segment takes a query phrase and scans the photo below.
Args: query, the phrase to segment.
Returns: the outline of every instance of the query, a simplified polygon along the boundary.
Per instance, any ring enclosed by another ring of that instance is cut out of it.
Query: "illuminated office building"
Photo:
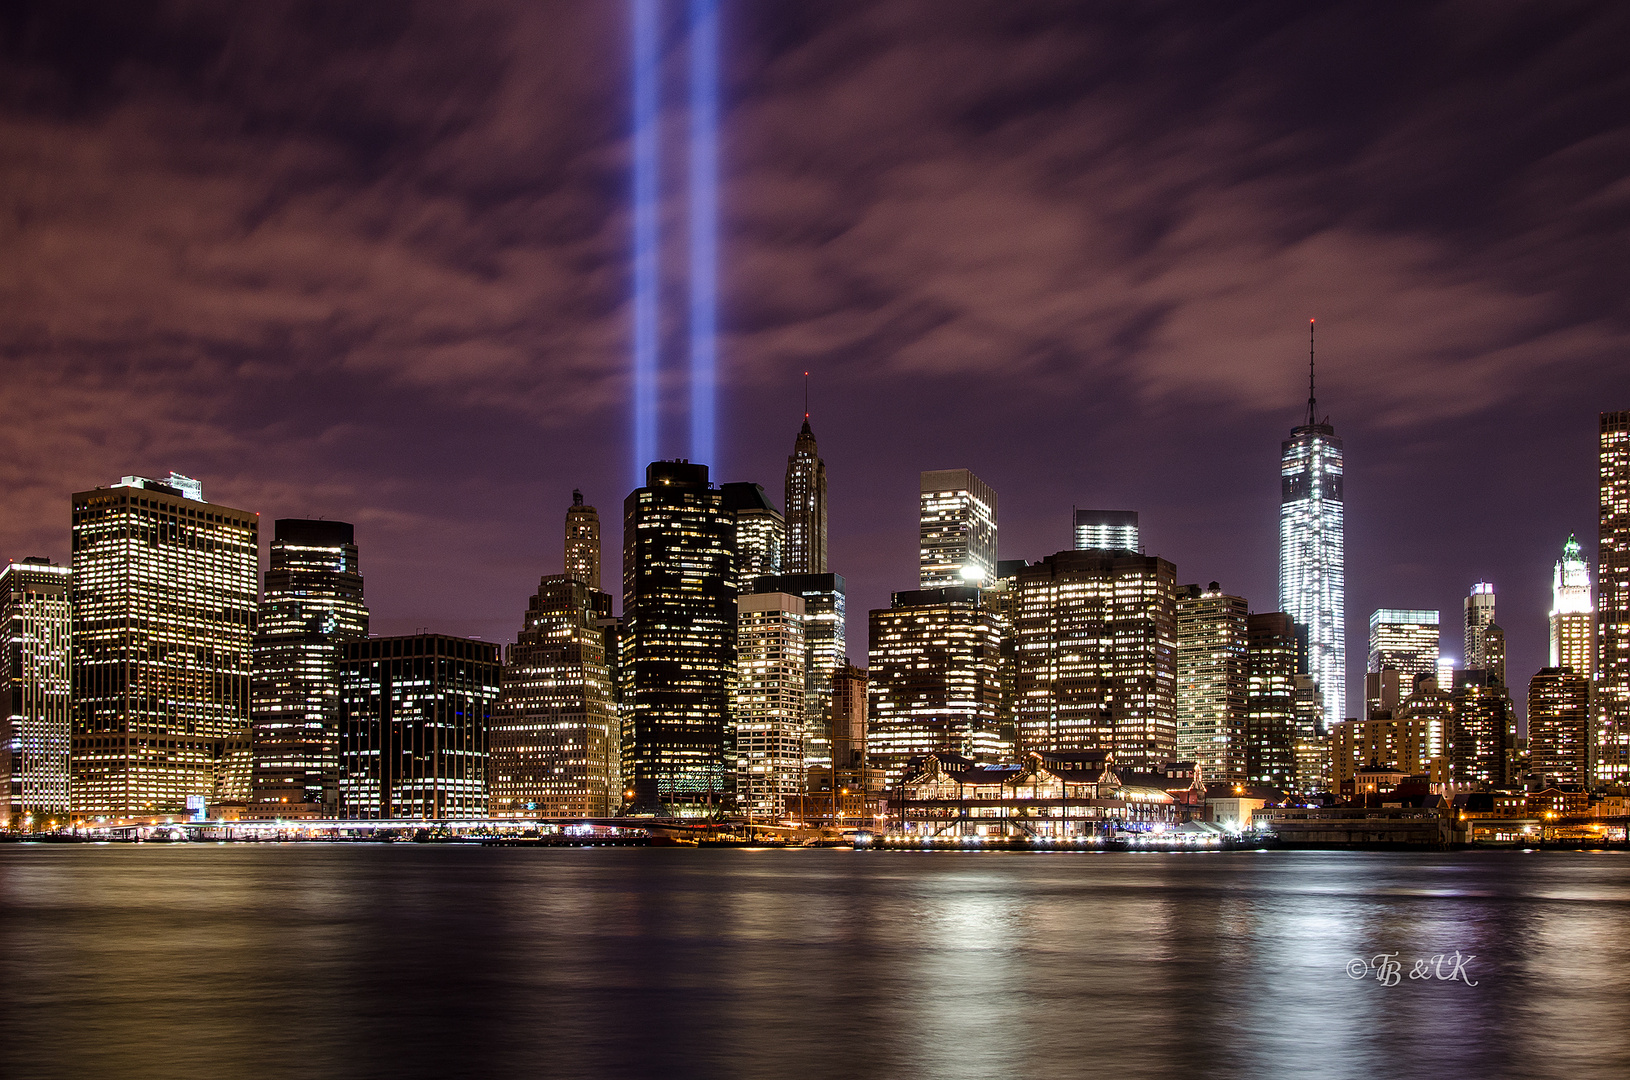
[[[1243,780],[1289,791],[1297,789],[1297,751],[1299,734],[1298,675],[1306,671],[1306,639],[1287,613],[1253,613],[1247,617],[1246,696],[1242,737]]]
[[[601,587],[600,563],[601,547],[600,522],[596,508],[584,504],[581,491],[574,489],[572,495],[572,506],[567,510],[565,522],[565,574],[597,592]]]
[[[1553,579],[1553,602],[1549,617],[1550,667],[1568,667],[1587,679],[1593,678],[1595,666],[1596,625],[1588,568],[1576,539],[1571,534],[1565,545],[1562,558],[1555,564]]]
[[[1308,631],[1308,670],[1320,687],[1326,723],[1333,723],[1346,717],[1345,586],[1343,447],[1329,422],[1318,422],[1311,385],[1307,418],[1281,446],[1280,609]]]
[[[820,457],[807,412],[793,452],[788,459],[784,490],[786,521],[786,539],[779,572],[794,574],[824,574],[827,570],[827,485],[825,463]]]
[[[1483,637],[1483,661],[1481,669],[1488,672],[1490,676],[1503,684],[1506,682],[1506,650],[1504,630],[1496,623],[1491,623],[1485,627]]]
[[[779,574],[782,560],[786,531],[782,514],[770,503],[762,486],[754,483],[739,482],[723,484],[720,489],[725,509],[734,514],[736,527],[736,576],[744,590],[758,577]]]
[[[1630,782],[1630,409],[1600,414],[1599,474],[1600,478],[1596,674],[1594,684],[1596,779],[1602,784],[1624,785]]]
[[[830,778],[828,786],[838,791],[840,813],[846,818],[868,815],[867,796],[883,790],[884,773],[871,765],[870,749],[868,695],[869,672],[845,662],[834,676],[831,717],[832,751],[835,775]]]
[[[1142,553],[1138,512],[1121,510],[1089,510],[1075,509],[1073,516],[1075,550],[1091,550],[1096,549],[1121,550]]]
[[[1327,729],[1322,712],[1322,697],[1318,691],[1317,683],[1311,675],[1303,673],[1295,677],[1295,693],[1296,744],[1295,748],[1296,776],[1295,792],[1305,794],[1329,791],[1331,787],[1331,767],[1329,745],[1326,737]]]
[[[344,642],[340,661],[342,717],[340,811],[343,818],[474,818],[488,815],[488,731],[500,677],[498,646],[481,641],[435,634],[422,634]]]
[[[0,692],[4,693],[0,721],[0,829],[32,831],[67,822],[70,809],[71,684],[70,678],[71,570],[42,558],[27,558],[0,568]]]
[[[920,514],[920,587],[924,590],[948,586],[981,585],[995,580],[997,567],[997,494],[968,469],[925,471],[921,475]]]
[[[1465,668],[1484,668],[1483,647],[1483,635],[1487,626],[1494,622],[1496,613],[1496,595],[1493,583],[1479,582],[1473,585],[1469,594],[1464,601],[1464,630]],[[1440,687],[1453,685],[1450,681],[1442,679],[1440,674]]]
[[[566,816],[605,817],[619,810],[622,802],[619,775],[620,734],[603,622],[610,617],[611,597],[570,574],[544,576],[530,601],[516,642],[508,648],[500,676],[500,689],[489,730],[488,790],[493,816],[557,817]]]
[[[1528,731],[1530,772],[1547,778],[1547,783],[1591,784],[1593,759],[1590,680],[1570,667],[1553,666],[1542,669],[1530,681],[1528,695]]]
[[[978,587],[964,586],[893,593],[891,607],[869,612],[869,678],[870,706],[869,749],[874,762],[896,782],[910,758],[937,752],[950,752],[985,761],[997,761],[1003,750],[995,724],[999,698],[998,665],[1000,635],[995,617],[983,607]]]
[[[73,690],[72,795],[76,816],[179,815],[220,803],[247,803],[251,789],[250,692],[252,646],[258,595],[258,515],[203,501],[199,482],[174,474],[163,481],[129,475],[113,486],[72,495],[73,624],[71,654]]]
[[[805,605],[804,631],[805,653],[804,731],[805,765],[807,769],[826,770],[831,767],[833,678],[846,662],[846,584],[843,575],[824,573],[820,574],[789,574],[761,577],[752,582],[750,591],[757,593],[784,593],[800,597]]]
[[[751,820],[775,822],[786,816],[805,790],[805,605],[802,597],[778,592],[761,592],[738,597],[737,673],[732,714],[732,745],[735,764],[736,807]]]
[[[1454,724],[1454,700],[1451,692],[1442,688],[1435,677],[1421,680],[1420,685],[1398,705],[1394,713],[1396,736],[1396,756],[1393,766],[1411,775],[1442,775],[1449,757]]]
[[[1246,722],[1248,687],[1248,603],[1244,598],[1223,593],[1216,581],[1204,590],[1197,584],[1180,587],[1176,600],[1176,690],[1175,695],[1176,759],[1199,764],[1207,781],[1246,779]]]
[[[251,687],[251,716],[253,763],[250,816],[283,818],[332,817],[337,813],[340,721],[338,661],[342,642],[367,637],[369,613],[365,605],[352,524],[325,520],[276,519],[253,648]]]
[[[1152,766],[1172,760],[1176,750],[1175,699],[1177,664],[1175,566],[1166,560],[1117,550],[1062,551],[1017,571],[1014,632],[1016,659],[1014,718],[1019,744],[1024,751],[1110,750],[1122,767]]]
[[[1468,669],[1458,673],[1453,693],[1453,722],[1450,735],[1453,781],[1458,784],[1498,788],[1510,782],[1516,730],[1514,709],[1504,682],[1489,669]]]
[[[1431,610],[1405,609],[1379,609],[1372,613],[1369,622],[1369,650],[1366,670],[1370,673],[1379,673],[1390,669],[1399,672],[1401,698],[1413,693],[1415,677],[1423,675],[1437,677],[1439,654],[1439,612]]]
[[[623,779],[637,809],[699,815],[722,805],[734,780],[734,770],[727,767],[725,742],[736,663],[737,580],[734,565],[736,541],[735,515],[724,506],[722,493],[709,485],[707,466],[680,461],[659,461],[648,465],[646,486],[633,491],[625,501],[622,649]]]

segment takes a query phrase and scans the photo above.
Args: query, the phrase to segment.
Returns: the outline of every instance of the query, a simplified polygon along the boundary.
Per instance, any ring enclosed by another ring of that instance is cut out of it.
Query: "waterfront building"
[[[250,678],[258,592],[258,514],[203,501],[199,482],[173,473],[163,481],[129,475],[113,485],[72,495],[73,627],[71,637],[71,672],[73,685],[72,794],[74,813],[80,816],[170,815],[201,811],[213,804],[247,804],[251,789]]]
[[[542,577],[536,594],[530,598],[516,643],[509,646],[500,675],[500,690],[489,728],[488,796],[493,816],[551,817],[562,816],[606,817],[618,812],[622,802],[619,769],[620,734],[603,622],[610,617],[611,598],[570,573]]]
[[[1246,719],[1249,688],[1248,657],[1248,603],[1244,598],[1224,593],[1216,581],[1204,589],[1196,583],[1178,588],[1175,607],[1176,632],[1175,757],[1198,764],[1207,780],[1246,780]]]
[[[1075,550],[1109,549],[1142,553],[1138,512],[1125,510],[1091,510],[1075,509],[1073,513],[1073,538]]]
[[[499,648],[491,643],[434,633],[344,642],[340,662],[342,724],[340,796],[340,817],[355,819],[390,818],[468,818],[488,815],[488,732],[500,679]]]
[[[68,822],[70,810],[71,682],[70,678],[71,570],[44,558],[32,557],[6,564],[0,572],[0,713],[0,829],[35,831]]]
[[[742,588],[746,589],[757,577],[778,574],[782,563],[785,534],[785,523],[781,513],[770,503],[762,486],[755,483],[738,482],[721,485],[724,508],[735,515],[736,529],[736,574]]]
[[[738,597],[737,669],[731,730],[735,767],[736,808],[752,821],[778,822],[788,815],[793,804],[799,802],[805,787],[805,603],[802,597],[780,592],[758,592]]]
[[[572,493],[572,506],[567,510],[565,522],[565,573],[597,592],[601,587],[600,561],[601,549],[600,521],[595,507],[584,504],[581,490],[574,489]]]
[[[623,687],[623,780],[633,808],[647,812],[706,814],[723,806],[734,780],[725,744],[736,665],[737,580],[734,563],[736,543],[735,514],[724,507],[722,492],[709,484],[707,465],[662,460],[648,465],[646,484],[625,499],[624,574],[621,668]]]
[[[1553,578],[1553,604],[1549,615],[1550,667],[1567,667],[1589,680],[1595,675],[1596,627],[1588,568],[1576,539],[1571,534],[1564,546],[1562,558],[1555,564]]]
[[[1544,778],[1545,783],[1577,784],[1587,788],[1592,782],[1593,751],[1590,706],[1590,680],[1570,667],[1553,665],[1542,669],[1530,681],[1528,693],[1528,713],[1529,771]]]
[[[1296,778],[1292,791],[1309,795],[1330,790],[1330,755],[1322,709],[1322,697],[1318,691],[1317,683],[1311,675],[1303,673],[1295,676],[1295,746]]]
[[[870,705],[869,748],[873,761],[895,780],[911,758],[938,752],[955,753],[982,760],[994,760],[1003,750],[995,724],[1000,690],[998,676],[1000,634],[995,617],[982,604],[980,590],[972,585],[893,593],[891,607],[869,612],[869,683]]]
[[[1601,784],[1624,785],[1630,782],[1630,409],[1601,413],[1599,453],[1600,499],[1598,570],[1596,675],[1594,685],[1596,779]]]
[[[1323,694],[1323,714],[1331,723],[1346,717],[1345,582],[1343,444],[1328,421],[1318,422],[1312,384],[1312,366],[1310,349],[1310,392],[1306,422],[1294,429],[1281,448],[1280,609],[1308,631],[1308,669]]]
[[[1306,636],[1286,612],[1251,613],[1246,620],[1246,690],[1244,723],[1241,736],[1243,776],[1213,778],[1218,780],[1239,779],[1255,785],[1265,785],[1288,791],[1298,790],[1298,743],[1312,734],[1303,730],[1303,715],[1309,705],[1298,706],[1298,676],[1306,671]]]
[[[783,593],[800,597],[804,603],[804,740],[805,768],[811,770],[829,770],[832,764],[833,680],[837,672],[847,661],[846,638],[846,584],[843,575],[824,573],[820,574],[786,574],[761,577],[750,583],[753,593]]]
[[[869,814],[869,799],[884,789],[884,773],[872,766],[870,752],[868,697],[869,672],[845,662],[833,677],[833,697],[831,717],[833,775],[830,784],[839,794],[839,816],[845,820],[863,818]],[[851,824],[866,824],[859,820]]]
[[[1506,785],[1511,779],[1516,730],[1514,709],[1504,682],[1489,669],[1468,669],[1458,673],[1453,693],[1454,710],[1451,737],[1452,775],[1456,784],[1498,788]]]
[[[967,468],[922,472],[920,490],[920,588],[925,590],[949,586],[982,585],[995,581],[997,566],[997,494]]]
[[[786,513],[786,539],[780,570],[790,574],[823,574],[827,572],[827,485],[825,465],[819,454],[806,411],[801,430],[795,441],[794,451],[788,459],[784,491],[784,502]]]
[[[1463,602],[1464,610],[1464,647],[1466,668],[1484,668],[1483,637],[1486,627],[1494,622],[1496,614],[1496,596],[1493,583],[1477,582],[1472,586],[1469,594]],[[1442,679],[1440,674],[1440,687],[1452,685],[1450,681]]]
[[[339,654],[343,642],[367,637],[369,620],[352,524],[337,521],[277,518],[254,640],[251,679],[252,791],[248,816],[283,818],[331,818],[337,814],[340,723]]]
[[[1177,668],[1175,565],[1157,557],[1100,549],[1060,552],[1017,570],[1014,630],[1016,657],[1014,720],[1020,745],[1026,751],[1108,750],[1119,764],[1132,768],[1172,759],[1176,751],[1175,699]]]
[[[1400,697],[1406,697],[1413,692],[1415,677],[1424,675],[1436,678],[1438,671],[1439,649],[1439,612],[1432,610],[1406,609],[1377,609],[1369,618],[1369,649],[1366,672],[1377,673],[1390,669],[1399,672]]]

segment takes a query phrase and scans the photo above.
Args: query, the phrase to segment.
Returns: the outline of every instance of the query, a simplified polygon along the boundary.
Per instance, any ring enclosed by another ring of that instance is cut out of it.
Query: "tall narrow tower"
[[[600,590],[600,521],[595,507],[584,505],[582,491],[574,489],[572,506],[567,511],[565,523],[565,575],[582,583],[592,590]]]
[[[823,574],[827,572],[827,485],[824,461],[819,456],[816,440],[812,432],[807,409],[803,424],[788,461],[785,482],[785,527],[786,535],[781,572],[791,574]]]
[[[1282,443],[1281,468],[1282,496],[1280,524],[1280,606],[1295,622],[1308,628],[1308,670],[1318,684],[1327,725],[1346,718],[1343,448],[1330,423],[1318,421],[1313,376],[1312,324],[1310,320],[1310,392],[1306,422],[1294,428],[1290,438]]]
[[[1589,679],[1593,676],[1595,665],[1595,616],[1592,602],[1588,567],[1581,553],[1581,546],[1571,534],[1564,547],[1562,558],[1555,564],[1553,580],[1553,605],[1549,617],[1550,642],[1549,667],[1569,667],[1576,675]]]
[[[1464,602],[1464,667],[1469,668],[1484,668],[1484,636],[1487,626],[1493,623],[1496,615],[1496,597],[1494,584],[1486,582],[1479,582],[1474,584]],[[1447,689],[1453,683],[1440,679],[1440,689]]]
[[[1596,782],[1621,785],[1630,779],[1630,409],[1600,414],[1600,511],[1598,565],[1596,685]]]

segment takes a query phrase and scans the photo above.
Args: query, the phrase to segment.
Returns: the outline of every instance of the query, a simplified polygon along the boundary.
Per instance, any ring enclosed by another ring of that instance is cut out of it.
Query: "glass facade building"
[[[71,570],[42,558],[29,558],[0,568],[0,693],[4,694],[0,718],[0,828],[31,831],[67,822],[70,808],[71,682],[70,678]]]
[[[488,813],[487,762],[489,723],[499,688],[500,667],[497,645],[433,633],[345,642],[340,657],[342,717],[340,816],[351,819],[417,818],[421,819],[485,817]]]
[[[1598,567],[1596,676],[1594,682],[1596,722],[1596,778],[1599,783],[1622,785],[1630,783],[1630,409],[1601,413],[1599,452],[1600,501]]]
[[[1179,588],[1176,603],[1176,638],[1177,672],[1175,701],[1176,759],[1196,763],[1208,781],[1246,779],[1245,741],[1248,689],[1248,603],[1244,598],[1224,593],[1216,582],[1205,588],[1195,584]]]
[[[636,809],[698,815],[723,806],[735,779],[726,757],[726,737],[736,665],[737,579],[735,569],[736,521],[718,489],[709,485],[707,465],[662,460],[647,467],[647,484],[626,498],[623,565],[624,583],[621,672],[623,683],[623,781]]]
[[[262,817],[334,817],[338,806],[340,716],[339,657],[342,642],[366,638],[369,626],[353,526],[348,523],[323,520],[277,519],[253,646],[251,689],[253,776],[250,815]]]
[[[761,592],[738,597],[737,673],[732,714],[732,742],[737,810],[755,822],[776,822],[786,817],[805,792],[805,603],[801,597],[779,592]]]
[[[141,816],[183,814],[220,803],[247,804],[251,790],[250,691],[252,643],[257,618],[258,515],[203,501],[197,481],[175,476],[166,481],[131,476],[114,485],[72,495],[73,630],[71,643],[73,692],[72,795],[77,816]]]
[[[1425,675],[1437,677],[1440,651],[1440,613],[1434,610],[1406,609],[1376,609],[1369,618],[1369,649],[1366,668],[1367,673],[1378,673],[1391,668],[1399,673],[1399,698],[1407,698],[1413,690],[1415,676]]]
[[[994,582],[997,575],[997,494],[968,469],[923,471],[920,489],[920,587],[925,590],[949,586],[980,585]]]
[[[1118,510],[1088,510],[1076,509],[1073,513],[1073,542],[1075,550],[1110,549],[1142,553],[1139,525],[1139,516],[1136,511]]]
[[[1176,585],[1174,564],[1159,558],[1103,549],[1060,552],[1016,571],[1013,627],[1015,658],[1014,723],[1022,751],[1054,752],[1112,750],[1115,763],[1127,767],[1151,767],[1173,760],[1176,753],[1175,695],[1177,671]]]
[[[494,816],[554,817],[565,816],[605,817],[621,809],[620,734],[603,622],[610,616],[612,598],[569,573],[543,577],[528,606],[517,641],[508,648],[500,679],[500,692],[490,725],[488,779],[490,808]]]
[[[1346,717],[1345,582],[1343,447],[1330,424],[1314,422],[1311,399],[1308,422],[1294,429],[1290,438],[1281,444],[1280,609],[1308,631],[1309,671],[1320,687],[1327,724]]]
[[[779,571],[791,574],[822,574],[827,572],[827,481],[824,461],[819,456],[817,444],[806,415],[792,454],[788,458],[785,482],[786,541]]]

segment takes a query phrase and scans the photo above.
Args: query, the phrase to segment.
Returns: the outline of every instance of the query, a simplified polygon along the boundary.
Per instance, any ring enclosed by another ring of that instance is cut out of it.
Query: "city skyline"
[[[850,641],[864,640],[864,614],[911,584],[915,473],[966,466],[1003,495],[1002,558],[1038,559],[1066,547],[1071,505],[1137,509],[1147,552],[1174,561],[1183,581],[1222,580],[1260,612],[1275,608],[1273,454],[1301,412],[1301,320],[1321,319],[1320,398],[1349,451],[1347,642],[1362,641],[1365,614],[1381,606],[1456,610],[1473,581],[1497,584],[1514,681],[1545,666],[1550,563],[1570,532],[1595,566],[1595,414],[1622,406],[1621,218],[1591,202],[1616,169],[1600,156],[1624,15],[1515,14],[1426,61],[1403,43],[1453,40],[1431,12],[1401,14],[1409,31],[1381,38],[1359,8],[1295,14],[1260,6],[1248,17],[1069,14],[1038,22],[987,7],[940,19],[908,2],[878,13],[850,7],[722,5],[718,478],[778,490],[806,371],[830,487],[830,566],[849,579]],[[70,25],[45,11],[40,34],[6,45],[21,79],[7,101],[37,150],[13,246],[40,274],[4,294],[7,371],[32,386],[28,413],[8,413],[0,556],[68,558],[61,494],[135,472],[202,476],[222,501],[275,517],[331,517],[356,523],[380,634],[425,627],[508,641],[516,603],[560,563],[558,513],[576,487],[596,506],[617,506],[638,463],[627,459],[627,28],[621,12],[590,9],[542,26],[517,10],[492,34],[448,13],[358,20],[343,52],[296,25],[164,22]],[[684,326],[663,339],[663,456],[685,455]],[[1074,74],[1103,40],[1149,56],[1145,72],[1101,65],[1101,85]],[[855,98],[879,103],[785,143],[785,126]],[[1453,88],[1495,65],[1514,76],[1488,102],[1465,103]],[[361,95],[339,84],[333,65],[390,54]],[[1170,83],[1229,127],[1161,106],[1156,88]],[[416,120],[428,86],[457,113],[449,131]],[[1543,100],[1564,114],[1512,137],[1507,120]],[[1365,62],[1314,72],[1299,57],[1335,53]],[[223,156],[205,169],[193,153],[207,124]],[[980,274],[987,254],[1013,270],[1011,292]],[[195,274],[167,254],[184,248],[225,273]],[[1372,62],[1400,73],[1393,91],[1360,74]],[[456,169],[425,149],[444,137],[460,149]],[[475,82],[437,58],[456,39],[461,71],[492,73]],[[1466,504],[1499,516],[1501,528],[1472,527]],[[1078,180],[1065,190],[1050,179],[1061,154]],[[607,544],[606,580],[618,581],[617,547]],[[434,216],[447,191],[463,217]],[[921,95],[890,90],[909,71]],[[143,126],[162,98],[169,122]],[[1348,648],[1349,689],[1363,664]]]

